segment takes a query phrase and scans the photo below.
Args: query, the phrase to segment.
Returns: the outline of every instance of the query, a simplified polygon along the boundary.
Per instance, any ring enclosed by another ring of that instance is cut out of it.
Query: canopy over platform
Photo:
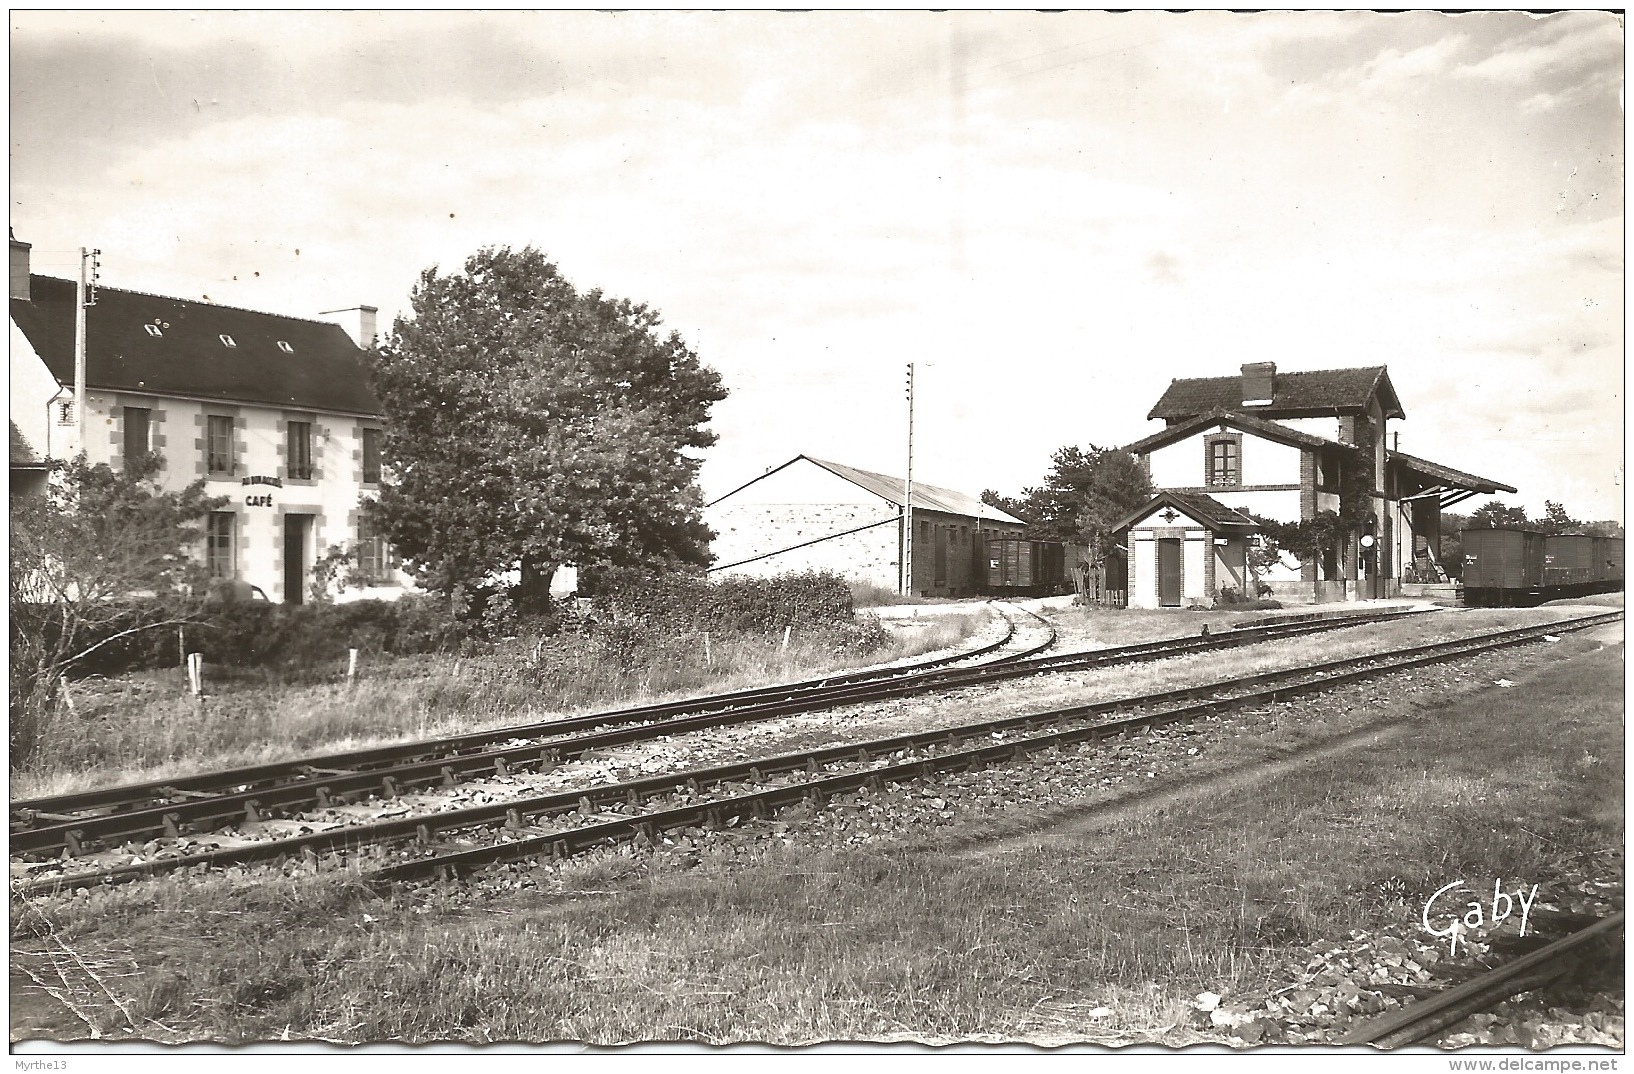
[[[1515,487],[1396,451],[1387,451],[1387,463],[1395,469],[1397,486],[1401,493],[1399,499],[1401,503],[1434,500],[1442,510],[1479,494],[1514,493],[1518,491]]]

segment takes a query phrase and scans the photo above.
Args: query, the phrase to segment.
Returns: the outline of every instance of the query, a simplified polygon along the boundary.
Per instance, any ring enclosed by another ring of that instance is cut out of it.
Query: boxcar
[[[1577,534],[1546,534],[1520,529],[1466,529],[1461,536],[1464,550],[1463,591],[1466,606],[1510,606],[1534,604],[1554,599],[1620,590],[1624,582],[1624,539]]]
[[[1545,560],[1544,535],[1533,531],[1514,529],[1467,529],[1462,532],[1464,602],[1472,606],[1506,606],[1542,599]]]
[[[990,595],[1048,595],[1064,591],[1067,584],[1064,547],[1060,542],[1029,540],[1007,534],[989,536],[984,534],[978,548],[977,576],[982,579],[984,592]]]
[[[1608,588],[1620,588],[1623,580],[1623,538],[1593,537],[1593,559],[1594,581],[1598,583],[1616,583]]]
[[[1595,582],[1593,538],[1587,535],[1567,534],[1546,535],[1544,542],[1543,586],[1549,589],[1575,590]]]

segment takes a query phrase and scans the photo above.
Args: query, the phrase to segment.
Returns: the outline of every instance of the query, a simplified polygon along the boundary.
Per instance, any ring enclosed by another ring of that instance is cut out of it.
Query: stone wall
[[[894,590],[900,583],[899,547],[900,525],[896,507],[877,502],[869,504],[718,504],[704,510],[705,521],[717,533],[712,546],[718,573],[764,576],[809,570],[825,570]]]

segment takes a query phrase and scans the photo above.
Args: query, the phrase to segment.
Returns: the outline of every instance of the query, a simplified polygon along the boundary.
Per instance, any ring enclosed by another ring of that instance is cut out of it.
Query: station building
[[[704,518],[716,535],[712,544],[715,575],[748,574],[764,576],[810,570],[824,570],[895,593],[900,591],[906,480],[800,454],[705,505]],[[965,493],[915,481],[912,488],[913,562],[912,593],[923,596],[965,596],[977,593],[982,583],[976,557],[985,537],[1001,534],[1020,535],[1026,523]]]
[[[411,585],[384,539],[364,525],[358,506],[380,488],[382,411],[369,386],[360,350],[375,338],[375,309],[363,305],[344,312],[348,325],[99,286],[86,312],[84,443],[74,413],[76,284],[29,272],[29,245],[12,238],[10,248],[10,399],[12,495],[42,487],[46,460],[72,458],[83,450],[89,463],[121,468],[139,452],[153,453],[163,460],[156,480],[164,490],[178,490],[203,477],[207,494],[229,499],[205,521],[206,538],[197,552],[216,581],[281,602],[299,603],[309,598],[312,566],[333,547],[354,549],[369,585],[341,593],[336,599],[394,598]]]
[[[1166,423],[1165,428],[1126,447],[1145,466],[1157,495],[1120,522],[1129,553],[1128,605],[1138,607],[1210,605],[1228,587],[1252,597],[1256,582],[1270,587],[1269,595],[1286,602],[1313,603],[1399,596],[1403,587],[1448,582],[1437,561],[1441,509],[1475,495],[1517,491],[1509,485],[1389,449],[1390,422],[1404,420],[1404,411],[1385,366],[1278,373],[1274,362],[1243,364],[1240,376],[1175,379],[1147,416]],[[1369,510],[1325,556],[1301,563],[1284,552],[1277,563],[1251,578],[1248,544],[1258,529],[1251,515],[1282,523],[1308,521],[1326,510],[1339,515],[1344,496],[1364,497]]]

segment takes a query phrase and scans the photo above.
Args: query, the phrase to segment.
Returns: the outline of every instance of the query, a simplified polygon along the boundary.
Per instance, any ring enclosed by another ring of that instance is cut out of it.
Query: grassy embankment
[[[339,876],[156,882],[67,902],[14,907],[14,962],[50,980],[52,960],[65,968],[59,990],[100,1033],[165,1039],[508,1040],[761,1040],[1009,1038],[1119,1042],[1158,1038],[1183,1017],[1193,994],[1254,986],[1293,944],[1416,919],[1423,896],[1452,879],[1547,878],[1565,862],[1618,853],[1623,836],[1622,647],[1571,637],[1499,666],[1517,687],[1398,692],[1257,732],[1210,740],[1194,771],[1177,766],[1130,807],[1019,836],[1036,818],[976,810],[924,841],[838,851],[778,845],[751,862],[707,850],[693,868],[619,856],[540,870],[540,887],[499,894],[445,886],[374,901]],[[1266,766],[1349,730],[1393,717],[1401,723],[1344,755]],[[64,1008],[38,1015],[59,1034],[85,1031]],[[69,951],[105,979],[102,990],[70,963]]]
[[[274,672],[206,668],[206,700],[199,705],[186,693],[185,673],[178,669],[83,681],[72,686],[73,710],[59,709],[25,770],[12,772],[11,795],[27,797],[392,741],[547,720],[555,716],[751,687],[817,675],[834,669],[886,663],[967,643],[991,618],[980,611],[926,623],[911,631],[876,631],[862,644],[829,631],[793,632],[786,650],[780,636],[741,635],[710,638],[707,652],[702,635],[679,635],[625,654],[575,637],[557,637],[539,646],[517,641],[480,656],[380,657],[364,665],[354,686],[344,684],[344,660],[321,681],[288,681]]]

